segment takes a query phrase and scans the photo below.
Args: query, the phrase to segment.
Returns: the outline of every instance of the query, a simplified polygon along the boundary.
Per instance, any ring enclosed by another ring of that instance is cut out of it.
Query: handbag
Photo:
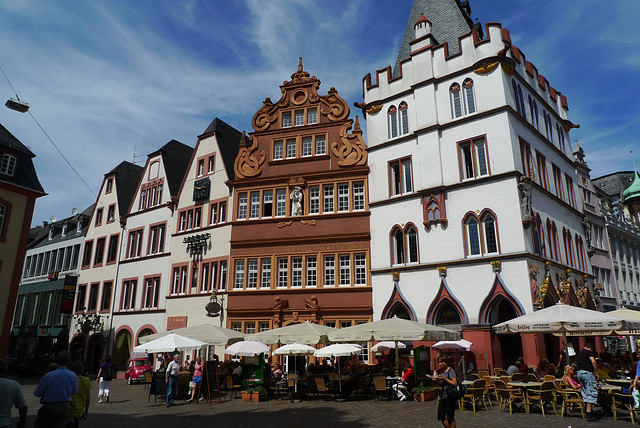
[[[467,388],[463,385],[459,379],[457,379],[457,385],[455,386],[447,383],[443,389],[444,393],[444,398],[448,398],[450,397],[456,400],[460,399],[462,397],[468,393]]]

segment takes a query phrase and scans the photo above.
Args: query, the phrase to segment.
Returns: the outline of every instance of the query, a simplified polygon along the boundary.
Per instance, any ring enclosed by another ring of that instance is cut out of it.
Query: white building
[[[589,264],[584,245],[581,194],[576,194],[574,165],[571,157],[567,101],[510,40],[509,31],[494,23],[485,25],[485,31],[471,22],[468,2],[415,0],[394,73],[389,66],[363,78],[369,156],[372,266],[374,319],[398,316],[461,329],[464,337],[473,342],[478,368],[503,367],[524,354],[526,362],[536,364],[541,357],[558,358],[559,342],[550,337],[495,335],[490,326],[560,300],[571,304],[594,307]]]

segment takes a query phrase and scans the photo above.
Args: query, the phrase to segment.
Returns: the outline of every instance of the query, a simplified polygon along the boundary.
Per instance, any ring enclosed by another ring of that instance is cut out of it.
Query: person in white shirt
[[[179,377],[180,366],[178,362],[179,360],[179,354],[175,354],[172,360],[167,367],[165,374],[165,382],[168,384],[166,398],[166,408],[174,405],[174,400],[177,394],[178,381]]]
[[[0,427],[8,427],[12,426],[11,417],[11,409],[14,405],[19,411],[20,418],[18,422],[17,427],[21,428],[26,427],[26,423],[28,407],[21,385],[17,382],[6,377],[8,369],[7,364],[5,360],[0,360]]]

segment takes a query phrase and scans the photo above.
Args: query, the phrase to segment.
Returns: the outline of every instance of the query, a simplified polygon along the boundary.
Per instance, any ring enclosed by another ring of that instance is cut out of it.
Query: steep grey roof
[[[149,155],[150,156],[154,155],[159,152],[161,153],[163,159],[163,163],[171,196],[177,196],[183,179],[186,172],[194,149],[174,139],[166,144],[157,151]]]
[[[216,117],[199,138],[203,137],[215,132],[220,151],[227,174],[228,178],[232,181],[235,177],[234,168],[235,157],[236,159],[239,149],[239,144],[242,133],[220,119]]]
[[[473,23],[470,17],[470,8],[468,1],[454,0],[414,0],[414,2],[404,34],[397,59],[393,71],[393,77],[397,77],[400,72],[400,63],[404,60],[410,57],[411,47],[409,43],[415,39],[415,32],[414,27],[421,13],[432,23],[432,34],[439,43],[448,43],[449,54],[458,53],[458,37],[470,32],[473,27]]]
[[[38,226],[30,230],[30,238],[32,238],[27,249],[42,247],[69,240],[75,239],[81,236],[85,236],[88,227],[90,223],[91,217],[95,204],[93,204],[83,211],[64,219]],[[62,236],[62,230],[65,223],[67,226],[66,236]],[[77,225],[80,221],[82,225],[81,233],[77,233]],[[53,230],[52,240],[48,239],[50,230]]]
[[[3,126],[0,123],[0,155],[7,152],[16,157],[16,170],[14,176],[0,175],[0,181],[2,181],[34,191],[41,194],[46,194],[38,179],[32,159],[35,155]]]
[[[107,176],[114,175],[118,202],[118,210],[121,218],[123,218],[127,213],[138,185],[141,176],[144,168],[127,161],[123,161],[108,173],[104,175]]]
[[[592,179],[592,183],[600,189],[606,194],[611,197],[619,197],[623,191],[631,185],[635,177],[635,173],[632,171],[619,171],[598,178]]]

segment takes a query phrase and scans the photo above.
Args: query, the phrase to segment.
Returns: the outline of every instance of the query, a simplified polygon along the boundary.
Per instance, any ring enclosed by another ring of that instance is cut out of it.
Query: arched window
[[[513,80],[512,78],[512,93],[518,114],[521,114],[519,98],[518,93],[517,85],[514,78]]]
[[[557,122],[556,124],[556,128],[558,141],[560,145],[560,148],[564,154],[565,151],[564,136],[563,131],[561,127]]]
[[[495,224],[495,220],[491,214],[485,214],[482,220],[483,226],[484,237],[486,253],[498,253],[497,238]]]
[[[404,264],[405,260],[404,245],[404,236],[402,231],[400,228],[396,228],[392,233],[393,249],[393,264]]]
[[[399,105],[400,115],[401,135],[407,134],[409,132],[408,117],[408,107],[407,103],[403,101]]]
[[[478,227],[478,222],[475,216],[470,216],[466,222],[465,227],[467,234],[467,247],[468,255],[478,255],[481,253],[480,248],[480,239]]]
[[[449,87],[450,93],[452,113],[452,118],[456,118],[461,117],[463,113],[462,108],[461,93],[460,95],[461,90],[460,86],[456,81]]]
[[[406,226],[404,230],[396,225],[392,231],[391,238],[392,236],[393,265],[419,262],[418,249],[418,237],[416,228],[411,224]]]
[[[522,87],[518,84],[517,88],[518,92],[518,97],[520,105],[520,109],[519,109],[523,118],[526,120],[527,120],[525,107],[523,95],[521,88]]]
[[[389,138],[394,138],[398,136],[398,122],[397,111],[396,107],[392,105],[388,110],[388,120],[389,134]]]
[[[543,225],[540,216],[536,214],[533,233],[533,249],[534,253],[543,257],[546,257],[546,253],[544,236]]]
[[[531,118],[531,122],[535,127],[535,118],[533,106],[533,100],[531,96],[529,94],[528,99],[529,111]]]
[[[471,114],[476,112],[475,98],[474,93],[474,87],[473,89],[474,83],[471,78],[466,78],[463,82],[465,101],[466,106],[467,110],[467,114]]]
[[[407,249],[408,258],[407,263],[418,263],[418,243],[417,232],[415,228],[410,224],[406,229],[405,234]]]
[[[436,321],[436,325],[458,325],[462,324],[461,318],[459,313],[455,306],[449,302],[445,302],[439,310],[437,315],[435,319]]]
[[[537,104],[535,100],[533,100],[533,107],[535,115],[534,116],[535,120],[535,124],[534,125],[537,130],[539,130],[539,121]],[[532,122],[533,124],[533,119]]]

